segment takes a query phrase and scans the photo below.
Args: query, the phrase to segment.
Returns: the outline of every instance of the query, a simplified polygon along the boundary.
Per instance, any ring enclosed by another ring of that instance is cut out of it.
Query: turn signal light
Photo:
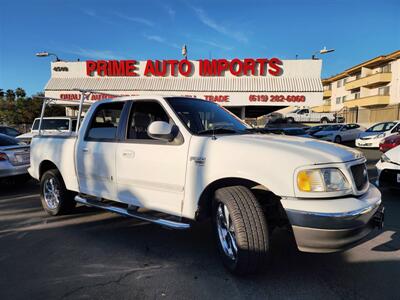
[[[1,153],[0,151],[0,161],[7,161],[8,160],[8,156],[4,153]]]

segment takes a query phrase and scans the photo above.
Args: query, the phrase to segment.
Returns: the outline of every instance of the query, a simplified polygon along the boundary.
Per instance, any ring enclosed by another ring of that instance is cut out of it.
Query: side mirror
[[[162,121],[153,121],[148,127],[147,133],[151,138],[168,142],[170,142],[177,136],[178,130],[177,126],[169,124],[169,123]]]

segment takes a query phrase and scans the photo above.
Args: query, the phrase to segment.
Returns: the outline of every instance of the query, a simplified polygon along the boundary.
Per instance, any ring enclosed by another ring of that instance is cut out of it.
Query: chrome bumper
[[[351,197],[343,199],[326,199],[328,205],[340,204],[343,200],[348,201],[352,201],[362,207],[343,212],[317,212],[296,210],[296,209],[285,208],[289,220],[292,227],[296,242],[299,250],[306,252],[334,252],[344,250],[352,246],[369,234],[375,227],[382,228],[384,217],[384,208],[381,203],[380,194],[374,186],[371,186],[368,192],[359,198]],[[304,200],[300,199],[297,201],[314,201],[312,200]]]

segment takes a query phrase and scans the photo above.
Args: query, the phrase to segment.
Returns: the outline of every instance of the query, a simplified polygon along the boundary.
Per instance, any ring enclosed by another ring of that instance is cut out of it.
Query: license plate
[[[30,163],[30,154],[28,153],[24,154],[16,154],[15,156],[18,163],[22,163],[26,164]]]
[[[400,183],[400,173],[398,173],[397,176],[397,182]]]

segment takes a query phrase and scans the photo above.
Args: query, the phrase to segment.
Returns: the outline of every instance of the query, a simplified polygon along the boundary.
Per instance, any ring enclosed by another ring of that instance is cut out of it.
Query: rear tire
[[[328,118],[324,117],[321,119],[321,123],[324,124],[330,123],[329,122]]]
[[[213,204],[213,226],[217,241],[218,247],[224,266],[231,272],[235,274],[246,274],[255,273],[261,271],[267,262],[269,250],[269,234],[266,219],[261,207],[253,193],[247,188],[243,186],[233,186],[218,189],[215,193]]]
[[[334,138],[334,142],[340,144],[342,141],[341,136],[337,136]]]
[[[74,193],[66,189],[64,182],[60,173],[57,169],[53,169],[45,172],[41,178],[40,183],[40,187],[41,191],[40,196],[42,205],[44,209],[48,214],[53,216],[67,214],[71,212],[75,208],[76,204],[74,200]]]
[[[291,124],[294,123],[294,118],[290,117],[289,116],[286,120],[286,122]]]

